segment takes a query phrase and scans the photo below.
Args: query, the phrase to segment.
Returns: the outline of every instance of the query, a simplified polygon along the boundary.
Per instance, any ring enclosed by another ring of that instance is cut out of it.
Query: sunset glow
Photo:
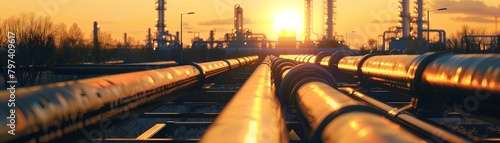
[[[271,1],[261,0],[246,1],[238,0],[230,1],[217,0],[213,1],[168,1],[165,13],[166,29],[171,32],[180,31],[180,14],[191,11],[197,12],[195,15],[184,16],[184,42],[190,42],[194,35],[185,32],[189,31],[200,32],[200,38],[208,38],[210,30],[216,29],[216,38],[222,38],[225,33],[231,33],[233,28],[234,5],[239,4],[244,10],[245,27],[254,32],[266,34],[271,40],[275,40],[281,29],[295,29],[298,37],[303,33],[304,1],[276,0]],[[50,16],[54,22],[69,25],[76,23],[82,30],[87,38],[91,35],[93,22],[98,21],[102,31],[111,34],[113,38],[121,40],[124,32],[138,40],[145,40],[148,28],[154,29],[157,16],[155,8],[155,0],[108,0],[104,1],[98,0],[34,0],[21,0],[0,5],[0,18],[4,19],[10,16],[17,16],[22,13],[33,13]],[[398,25],[398,0],[393,0],[358,0],[354,1],[336,1],[334,33],[344,36],[346,32],[356,31],[357,32],[348,36],[351,44],[365,45],[369,38],[375,39],[390,27]],[[483,28],[488,34],[495,32],[495,16],[500,16],[500,1],[484,0],[474,1],[456,0],[452,1],[428,0],[427,8],[433,8],[447,7],[448,11],[431,12],[431,28],[447,30],[447,35],[452,35],[464,25]],[[324,1],[313,1],[313,33],[312,38],[317,39],[324,35]]]
[[[298,33],[298,29],[303,25],[302,15],[296,11],[288,10],[285,11],[282,11],[277,13],[275,18],[274,25],[275,30],[279,32],[279,31],[283,30],[288,31],[296,31],[298,36],[301,33]]]

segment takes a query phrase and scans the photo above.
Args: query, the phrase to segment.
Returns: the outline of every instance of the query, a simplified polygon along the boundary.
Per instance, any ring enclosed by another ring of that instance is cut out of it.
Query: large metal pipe
[[[357,98],[384,111],[397,119],[403,123],[409,125],[413,128],[420,132],[421,132],[427,136],[433,136],[433,139],[440,139],[435,141],[442,141],[449,142],[460,143],[473,142],[466,138],[460,136],[456,134],[452,133],[434,125],[425,122],[405,112],[403,112],[404,110],[399,109],[386,104],[360,92],[352,88],[339,88],[339,90],[346,92],[353,97]]]
[[[178,64],[174,61],[167,61],[163,62],[159,62],[141,63],[116,64],[72,64],[56,65],[54,69],[54,73],[57,74],[82,75],[83,74],[89,75],[87,74],[96,75],[105,75],[132,72],[147,70],[164,68],[169,67],[175,66]]]
[[[262,63],[257,68],[227,105],[205,133],[200,142],[225,142],[229,143],[242,142],[269,142],[276,143],[289,141],[287,134],[286,126],[282,117],[281,108],[277,99],[273,92],[274,86],[271,77],[271,67],[267,64]],[[269,56],[263,62],[270,62]]]
[[[176,91],[188,88],[199,80],[197,77],[201,72],[193,66],[187,65],[154,70],[114,75],[96,78],[87,79],[70,82],[66,82],[16,89],[16,103],[19,105],[14,108],[16,119],[16,136],[7,134],[7,126],[0,126],[1,135],[0,142],[26,142],[30,141],[43,142],[59,141],[60,142],[67,142],[81,138],[65,136],[73,133],[85,137],[83,130],[98,127],[102,120],[107,120],[112,121],[118,119],[124,120],[135,117],[136,111],[139,112],[151,105],[158,105],[158,101],[170,100],[178,96],[170,94]],[[6,107],[1,105],[0,113],[4,117],[8,115]],[[7,105],[8,99],[2,98],[0,103]],[[7,124],[6,118],[1,118],[0,123]],[[8,95],[8,91],[1,91],[1,95]],[[147,105],[144,103],[151,103]]]
[[[0,142],[73,142],[77,140],[90,140],[96,133],[123,122],[130,120],[139,116],[143,113],[174,99],[180,96],[182,92],[200,82],[204,80],[200,77],[209,77],[227,70],[229,65],[224,61],[218,61],[206,63],[180,66],[137,72],[113,75],[87,79],[36,86],[16,89],[15,96],[15,102],[17,106],[10,107],[6,106],[0,106],[0,116],[4,117],[15,116],[15,119],[0,118],[0,124],[6,125],[15,121],[15,136],[8,134],[11,129],[9,126],[0,126]],[[0,104],[7,105],[11,103],[9,96],[2,96],[0,99]],[[248,57],[249,61],[244,64],[256,62],[255,56]],[[0,95],[10,95],[11,90],[0,91]],[[205,76],[201,73],[209,73]],[[104,123],[107,126],[102,129]],[[93,134],[89,136],[89,131]],[[12,110],[16,112],[11,114]]]
[[[380,85],[390,90],[414,97],[413,103],[414,107],[425,111],[434,112],[452,108],[485,120],[496,123],[500,121],[500,115],[492,112],[492,110],[500,110],[500,88],[496,85],[500,85],[500,55],[496,54],[477,54],[459,55],[439,53],[428,53],[421,55],[396,55],[376,56],[372,55],[358,56],[348,56],[341,59],[338,63],[338,70],[352,74],[358,79],[362,86],[369,85]]]
[[[303,64],[295,67],[284,72],[285,76],[280,77],[283,81],[278,90],[278,96],[283,105],[296,108],[303,114],[301,118],[305,123],[306,137],[305,141],[310,142],[349,142],[345,134],[350,134],[354,135],[358,130],[366,130],[365,135],[359,136],[358,141],[367,141],[371,140],[395,142],[417,142],[423,140],[413,135],[398,125],[384,118],[382,114],[376,110],[360,104],[356,101],[331,87],[336,84],[332,76],[327,72],[322,72],[321,67],[310,64]],[[342,125],[347,122],[352,123],[360,123],[356,128],[348,124]],[[385,130],[386,132],[381,133],[380,130]],[[342,128],[342,132],[337,131]],[[358,118],[363,117],[363,119]]]
[[[350,129],[349,123],[364,122],[371,122],[375,125],[382,125],[376,127],[367,124],[363,124],[378,130],[373,133],[368,133],[364,136],[355,139],[363,142],[381,139],[377,141],[402,142],[417,141],[410,136],[396,139],[403,139],[401,140],[392,140],[396,135],[406,133],[393,128],[393,125],[384,125],[382,121],[380,117],[381,114],[367,110],[359,103],[355,100],[334,89],[329,85],[324,83],[325,76],[318,76],[320,72],[311,76],[301,76],[302,72],[289,72],[286,74],[296,74],[296,76],[304,78],[301,80],[289,80],[283,83],[293,84],[288,89],[290,91],[281,93],[290,93],[290,97],[281,99],[287,99],[292,101],[285,101],[284,104],[293,104],[289,107],[294,107],[299,109],[303,115],[303,117],[309,124],[306,129],[310,132],[308,141],[318,142],[318,132],[322,135],[321,139],[325,142],[348,141],[352,141],[353,138],[344,138]],[[393,75],[387,80],[402,80],[408,77],[402,72],[397,72],[380,70],[375,73],[368,73],[363,66],[369,63],[370,67],[378,67],[372,64],[377,64],[383,69],[392,69],[388,66],[405,71],[413,71],[410,73],[419,73],[418,68],[423,68],[417,64],[425,65],[442,54],[428,54],[423,56],[396,57],[400,60],[379,59],[381,57],[386,58],[388,57],[370,55],[364,56],[348,56],[341,59],[352,68],[342,68],[348,69],[350,73],[362,75],[359,78],[375,78],[371,76],[387,77],[387,75]],[[393,118],[397,119],[397,124],[410,128],[414,132],[423,135],[427,138],[432,138],[432,141],[461,142],[471,142],[470,140],[420,120],[413,116],[405,113],[403,109],[398,109],[368,96],[351,88],[341,88],[348,94],[384,111],[384,115],[393,116],[388,118]],[[293,58],[301,55],[283,55],[279,57]],[[355,113],[349,113],[350,109],[356,111]],[[388,138],[376,138],[380,135]],[[412,65],[413,67],[407,67],[406,64]],[[383,131],[384,135],[378,134]],[[328,122],[326,127],[324,122]],[[385,132],[390,130],[395,132]],[[342,67],[339,62],[339,68]],[[358,68],[360,65],[363,69]],[[372,63],[378,61],[380,63]],[[367,70],[372,72],[372,69]],[[307,69],[314,69],[310,67]],[[334,107],[328,109],[327,107]]]
[[[469,112],[481,119],[500,123],[500,114],[493,112],[500,110],[500,54],[470,54],[456,55],[449,54],[438,57],[427,65],[421,76],[422,87],[421,90],[425,91],[420,98],[425,102],[431,102],[425,100],[433,100],[432,96],[436,96],[437,95],[446,97],[449,100],[444,104],[463,110],[461,111]],[[463,105],[460,107],[456,107],[452,105]],[[423,104],[419,106],[428,106],[430,105]],[[432,89],[430,90],[422,90],[424,89]]]

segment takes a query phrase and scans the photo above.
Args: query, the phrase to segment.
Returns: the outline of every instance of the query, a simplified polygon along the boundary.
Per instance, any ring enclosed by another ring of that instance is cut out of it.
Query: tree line
[[[85,38],[85,34],[75,23],[68,27],[65,23],[54,23],[50,17],[44,17],[38,16],[33,13],[24,13],[22,14],[8,17],[4,19],[0,19],[0,57],[1,73],[5,84],[9,79],[7,74],[8,58],[8,32],[14,32],[16,41],[14,57],[13,59],[15,68],[14,69],[19,86],[35,85],[36,78],[40,78],[41,74],[46,71],[50,71],[56,64],[76,64],[99,61],[125,60],[128,62],[145,62],[157,60],[162,60],[157,57],[151,56],[152,50],[145,48],[145,43],[130,37],[126,40],[130,43],[126,44],[112,38],[110,33],[99,31],[98,35],[99,47],[99,56],[92,52],[93,44],[93,33],[89,32],[90,38]]]

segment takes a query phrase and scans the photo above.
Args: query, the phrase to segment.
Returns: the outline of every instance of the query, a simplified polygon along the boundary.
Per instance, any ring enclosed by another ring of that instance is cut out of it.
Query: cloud
[[[480,16],[491,17],[499,16],[500,14],[500,6],[498,7],[489,6],[485,4],[484,0],[435,0],[433,5],[433,9],[441,8],[445,7],[449,9],[445,11],[441,11],[440,13],[446,13],[463,14]]]
[[[464,17],[458,17],[450,18],[455,21],[471,22],[488,23],[494,23],[495,21],[495,19],[493,18],[489,18],[474,16],[468,16]]]
[[[234,24],[234,19],[232,18],[228,18],[230,19],[219,19],[206,21],[200,22],[199,21],[198,25],[205,25],[209,26],[218,25],[230,25]],[[244,24],[250,24],[255,23],[252,20],[244,18]]]

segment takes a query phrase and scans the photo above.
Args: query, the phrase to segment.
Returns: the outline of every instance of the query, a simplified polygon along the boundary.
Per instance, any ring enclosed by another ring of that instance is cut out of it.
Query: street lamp
[[[430,47],[430,11],[443,11],[448,9],[446,8],[438,8],[440,9],[432,10],[428,10],[427,13],[427,19],[428,23],[427,28],[428,26],[427,34],[428,42],[426,52],[429,51]]]
[[[181,45],[181,49],[185,47],[183,47],[182,36],[182,15],[186,14],[190,15],[188,14],[194,14],[194,12],[190,12],[186,13],[181,13],[181,31],[180,35],[181,33],[180,38],[181,42],[180,40]]]
[[[180,62],[182,62],[182,57],[184,46],[182,40],[182,15],[185,14],[194,14],[194,12],[190,12],[186,13],[181,13],[181,31],[179,40],[181,40],[179,42],[181,43],[180,56],[181,57]]]

